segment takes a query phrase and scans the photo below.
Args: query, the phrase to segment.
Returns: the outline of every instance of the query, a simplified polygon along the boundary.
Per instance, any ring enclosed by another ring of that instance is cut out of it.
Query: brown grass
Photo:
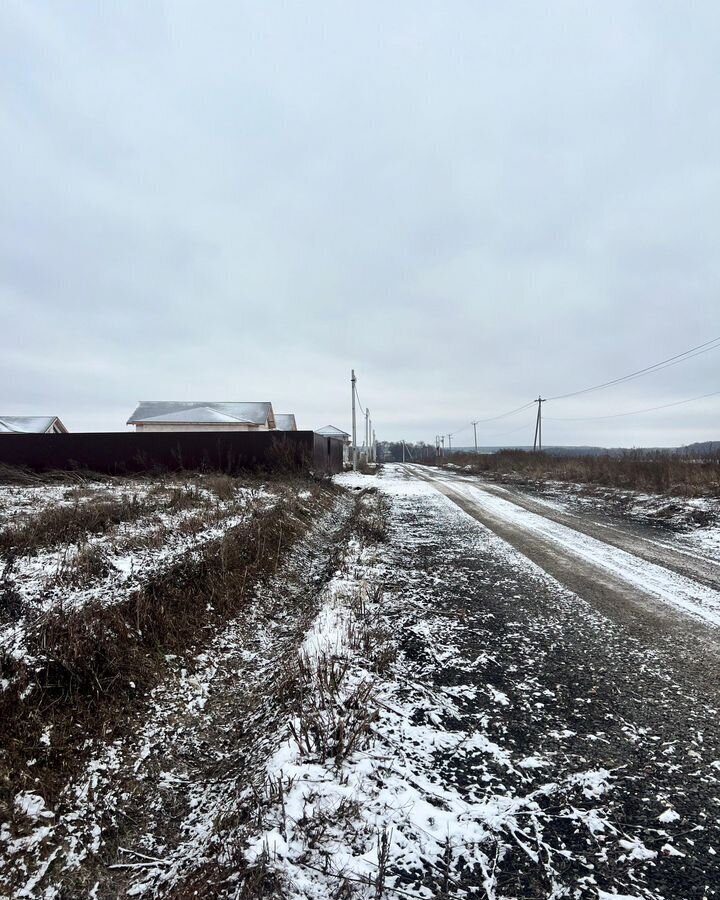
[[[511,450],[507,450],[492,454],[455,454],[442,460],[461,466],[470,466],[473,472],[499,476],[514,475],[526,480],[541,481],[554,480],[689,497],[709,496],[720,497],[720,458],[693,460],[665,453],[648,454],[630,452],[618,457],[608,455],[592,456],[554,456],[550,454]]]
[[[14,794],[28,784],[39,786],[48,803],[53,801],[88,737],[115,732],[127,719],[128,711],[151,688],[165,667],[165,653],[182,653],[198,647],[211,636],[213,626],[240,612],[258,580],[275,571],[279,558],[310,522],[311,515],[290,493],[270,510],[256,509],[247,521],[195,552],[189,552],[126,599],[113,605],[92,602],[73,610],[59,609],[45,616],[28,637],[29,652],[42,664],[20,662],[0,651],[0,678],[8,678],[11,686],[0,693],[0,815],[9,810]],[[53,725],[52,748],[43,746],[39,737],[46,725]],[[332,492],[324,489],[319,498],[324,503]],[[30,771],[25,763],[34,756],[37,761]]]
[[[113,569],[104,550],[96,545],[85,543],[79,546],[75,553],[67,556],[62,563],[55,579],[57,583],[75,586],[84,585],[108,575]]]
[[[267,687],[268,699],[285,711],[291,735],[304,755],[314,760],[332,760],[337,767],[372,740],[372,729],[378,715],[373,678],[363,678],[348,690],[349,659],[333,654],[323,654],[314,659],[293,650],[276,669],[275,676]],[[284,799],[293,779],[282,775],[277,779],[266,778],[253,788],[254,802],[230,811],[217,822],[217,841],[226,851],[223,856],[204,863],[171,891],[169,896],[181,900],[202,894],[203,886],[210,883],[226,887],[231,884],[234,896],[252,900],[262,897],[285,897],[285,886],[275,872],[272,860],[264,853],[250,866],[244,858],[246,829],[261,829],[268,809],[280,810],[280,831],[286,831],[287,821]],[[363,663],[368,672],[384,672],[396,657],[397,648],[379,612],[383,590],[364,585],[347,600],[354,614],[344,641],[363,655]],[[373,496],[369,504],[367,492],[356,497],[354,514],[338,539],[334,556],[327,569],[327,577],[353,563],[343,558],[346,551],[345,539],[354,533],[366,548],[385,538],[387,507]],[[358,802],[348,797],[330,815],[317,813],[293,823],[309,848],[322,845],[326,835],[344,821],[356,821],[359,814]],[[350,884],[342,874],[334,874],[329,857],[325,873],[338,879],[337,898],[355,896]],[[382,894],[382,875],[372,883]]]
[[[0,555],[4,556],[32,554],[43,548],[79,542],[89,534],[104,533],[117,524],[136,520],[149,511],[148,506],[134,496],[98,501],[89,500],[64,506],[60,505],[48,507],[33,517],[16,525],[9,525],[0,532]]]

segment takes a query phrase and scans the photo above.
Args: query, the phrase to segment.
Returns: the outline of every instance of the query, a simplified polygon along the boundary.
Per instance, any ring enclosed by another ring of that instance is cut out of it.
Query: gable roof
[[[279,413],[275,415],[276,429],[284,431],[297,431],[297,426],[296,420],[294,414],[285,414]]]
[[[65,433],[68,431],[57,416],[0,416],[0,433],[33,433],[38,434],[50,432],[56,428],[60,433]]]
[[[141,401],[136,409],[127,421],[127,424],[150,423],[213,424],[229,424],[268,425],[273,428],[275,420],[271,402],[235,402],[189,401],[185,402],[171,401]]]
[[[327,425],[322,428],[317,429],[316,433],[321,434],[328,436],[332,436],[348,438],[350,437],[349,433],[345,432],[338,428],[331,425]]]

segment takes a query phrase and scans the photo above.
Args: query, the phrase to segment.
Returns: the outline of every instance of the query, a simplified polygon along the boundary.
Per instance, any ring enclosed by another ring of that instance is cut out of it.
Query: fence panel
[[[232,473],[251,470],[314,470],[324,472],[338,472],[342,470],[342,442],[324,438],[310,431],[292,432],[264,432],[82,433],[29,435],[23,434],[0,434],[0,464],[23,467],[38,471],[86,470],[110,474],[189,470],[208,470]]]

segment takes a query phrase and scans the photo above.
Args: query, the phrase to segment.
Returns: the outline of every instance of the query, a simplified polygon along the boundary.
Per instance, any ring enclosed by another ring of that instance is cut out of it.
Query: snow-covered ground
[[[310,658],[305,696],[311,709],[331,709],[340,720],[362,686],[371,724],[369,741],[349,758],[323,757],[298,739],[303,711],[267,764],[267,778],[286,785],[249,843],[249,859],[280,874],[285,897],[387,896],[661,898],[713,896],[717,827],[698,857],[695,850],[707,811],[677,811],[696,779],[713,783],[711,798],[717,796],[717,734],[708,747],[684,732],[669,742],[656,723],[650,726],[635,695],[638,672],[650,693],[660,684],[666,698],[682,708],[688,697],[654,653],[628,639],[622,631],[452,504],[431,486],[387,465],[379,478],[349,473],[335,479],[349,489],[375,489],[390,502],[390,546],[359,555],[353,570],[363,609],[380,617],[379,639],[393,648],[393,662],[379,672],[358,644],[357,599],[345,576],[335,581],[302,649]],[[661,783],[665,771],[677,773],[678,740],[689,740],[697,770],[679,787],[676,774]],[[622,674],[598,676],[613,698],[621,687],[628,697],[610,704],[595,680],[586,685],[592,649],[599,674],[610,661]],[[323,688],[326,657],[339,661],[345,677],[332,703]],[[690,855],[697,870],[707,874],[699,893],[691,877],[680,890],[666,886],[683,884]],[[636,766],[647,755],[656,769],[641,791]],[[581,617],[584,648],[572,632]],[[374,585],[391,585],[373,604]],[[585,650],[581,669],[572,655]],[[559,654],[560,669],[548,665]]]
[[[56,541],[31,552],[11,553],[0,564],[0,649],[20,659],[26,655],[25,641],[27,630],[51,609],[71,610],[91,601],[112,604],[126,598],[143,583],[189,551],[196,550],[246,520],[254,512],[271,507],[277,500],[277,494],[260,485],[231,485],[231,493],[220,498],[209,489],[201,475],[186,479],[165,479],[159,484],[147,479],[121,479],[69,487],[56,485],[0,486],[0,528],[26,528],[52,507],[71,511],[81,506],[116,501],[129,501],[143,512],[97,533],[88,532],[67,541]]]
[[[569,513],[578,512],[594,516],[600,520],[623,521],[649,527],[655,531],[657,540],[665,539],[690,551],[720,557],[720,499],[712,497],[684,497],[557,481],[528,482],[507,476],[499,481],[530,495],[535,501]],[[464,473],[470,481],[474,476]]]
[[[717,896],[720,883],[720,717],[716,698],[720,679],[683,639],[664,644],[649,632],[638,637],[568,590],[436,489],[399,466],[386,466],[376,477],[348,473],[334,479],[359,499],[360,519],[350,518],[350,500],[340,500],[243,615],[223,629],[195,659],[170,660],[171,675],[153,691],[144,717],[127,733],[94,742],[82,770],[54,805],[30,788],[13,797],[15,819],[27,822],[24,832],[0,828],[0,871],[23,871],[23,896],[268,897],[307,900],[338,898],[571,898],[575,900],[704,900]]]
[[[523,508],[468,481],[453,478],[450,482],[453,489],[488,514],[549,542],[566,556],[586,562],[622,579],[638,589],[678,608],[691,615],[716,626],[720,625],[720,592],[676,573],[662,566],[649,562],[621,549]],[[718,528],[712,528],[711,533],[715,536]],[[697,539],[695,531],[691,537]]]

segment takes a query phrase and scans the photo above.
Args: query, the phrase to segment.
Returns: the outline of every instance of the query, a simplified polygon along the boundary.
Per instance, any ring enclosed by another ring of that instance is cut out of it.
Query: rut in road
[[[597,516],[591,517],[561,509],[528,496],[517,489],[512,489],[470,476],[464,476],[443,471],[432,476],[461,489],[469,487],[475,488],[506,501],[510,502],[523,509],[634,555],[645,561],[664,567],[713,589],[720,589],[720,562],[708,556],[689,553],[672,545],[671,541],[658,539],[657,535],[650,536],[607,522],[597,522]],[[423,474],[415,469],[416,474]]]
[[[438,476],[419,467],[406,467],[407,472],[426,481],[562,584],[606,614],[643,634],[649,630],[673,644],[680,634],[691,640],[693,657],[720,654],[720,576],[711,587],[706,582],[712,567],[708,560],[697,561],[703,572],[702,580],[675,571],[672,564],[675,560],[671,551],[658,544],[656,558],[661,554],[669,559],[667,565],[641,558],[635,551],[638,537],[628,533],[627,549],[619,547],[624,533],[620,528],[607,529],[612,535],[611,541],[589,534],[589,523],[579,517],[565,516],[573,525],[558,520],[559,513],[511,494],[499,497],[497,489],[473,478]],[[687,571],[691,571],[693,560],[688,556],[683,559]],[[604,529],[597,529],[605,539]]]

